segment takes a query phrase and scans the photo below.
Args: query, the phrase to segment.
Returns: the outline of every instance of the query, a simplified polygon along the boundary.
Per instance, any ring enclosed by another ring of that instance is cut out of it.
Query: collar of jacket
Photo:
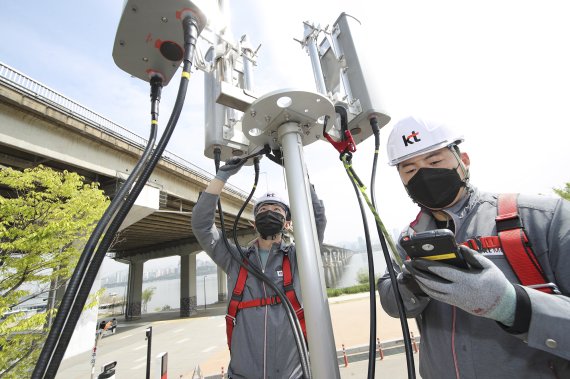
[[[469,183],[467,186],[467,194],[456,204],[449,208],[443,209],[442,211],[449,215],[452,219],[454,223],[456,233],[460,230],[464,220],[474,207],[480,202],[480,198],[478,189]],[[417,217],[409,226],[416,232],[434,229],[435,223],[431,210],[422,207]]]
[[[282,239],[279,244],[278,247],[277,251],[282,252],[289,252],[291,248],[292,244],[288,243]],[[259,249],[258,241],[259,240],[255,239],[248,249],[248,254],[252,253],[253,252],[257,249]],[[274,251],[276,249],[277,243],[273,243],[270,249],[270,251]]]

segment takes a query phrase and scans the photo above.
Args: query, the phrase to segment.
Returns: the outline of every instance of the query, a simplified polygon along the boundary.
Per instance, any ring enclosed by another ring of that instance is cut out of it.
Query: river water
[[[154,312],[159,311],[168,306],[169,307],[175,309],[180,307],[180,283],[179,279],[164,280],[148,282],[143,282],[143,290],[154,286],[155,291],[151,299],[147,305],[147,312]],[[344,271],[334,287],[339,288],[348,287],[357,284],[358,273],[362,271],[367,273],[368,269],[367,258],[367,254],[355,254],[350,259],[345,266]],[[204,304],[211,304],[218,301],[217,274],[215,273],[197,277],[196,283],[197,307],[204,307]],[[383,274],[386,266],[382,252],[373,252],[374,264],[376,276]],[[108,291],[117,293],[117,298],[120,299],[126,296],[126,287],[113,287]]]

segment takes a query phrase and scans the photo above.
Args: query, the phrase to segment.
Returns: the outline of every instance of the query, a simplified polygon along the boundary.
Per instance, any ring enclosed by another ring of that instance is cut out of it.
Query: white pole
[[[316,34],[315,35],[316,29],[311,25],[305,24],[306,47],[311,60],[317,91],[322,94],[326,96],[327,91],[322,70],[320,62],[318,49],[317,45]]]
[[[285,163],[285,170],[288,187],[292,218],[296,232],[295,239],[302,294],[310,356],[310,365],[313,378],[318,379],[329,379],[340,378],[331,319],[324,282],[324,277],[321,271],[320,252],[309,187],[301,137],[301,130],[297,122],[286,122],[278,128],[278,135],[281,141]]]
[[[97,346],[103,332],[103,329],[99,329],[99,325],[97,323],[97,329],[95,333],[95,341],[94,346],[92,350],[91,365],[91,379],[95,379],[95,368],[96,358]]]

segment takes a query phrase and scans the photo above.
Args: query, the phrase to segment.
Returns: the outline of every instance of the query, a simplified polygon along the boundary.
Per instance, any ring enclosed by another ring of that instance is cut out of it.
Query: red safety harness
[[[560,293],[556,285],[548,281],[532,249],[518,212],[517,199],[518,194],[500,194],[498,200],[498,213],[496,220],[497,236],[490,236],[478,237],[465,241],[464,245],[478,251],[496,249],[501,249],[508,262],[521,284],[528,287],[534,288],[545,293],[556,294]]]
[[[272,296],[265,298],[254,299],[246,301],[242,301],[243,293],[247,279],[248,271],[242,266],[239,272],[236,284],[233,290],[231,299],[228,306],[228,310],[226,316],[226,330],[228,347],[231,349],[231,340],[234,326],[235,326],[237,314],[239,310],[246,308],[256,307],[279,304],[282,302],[279,296]],[[302,330],[303,334],[306,340],[306,331],[304,315],[304,311],[299,302],[296,296],[292,282],[291,267],[287,252],[284,252],[282,265],[283,275],[283,285],[286,295],[294,309]]]

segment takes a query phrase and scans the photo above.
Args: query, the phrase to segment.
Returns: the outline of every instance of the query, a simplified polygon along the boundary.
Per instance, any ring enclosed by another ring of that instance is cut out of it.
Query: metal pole
[[[97,329],[95,335],[95,341],[94,346],[92,351],[91,366],[91,379],[95,379],[95,366],[96,358],[97,346],[100,339],[102,335],[102,328],[100,331],[98,323],[96,327]]]
[[[305,41],[309,56],[311,60],[317,91],[323,95],[327,95],[327,91],[321,66],[319,56],[317,45],[317,30],[311,25],[305,24]]]
[[[152,334],[152,326],[149,326],[146,330],[147,347],[146,378],[146,379],[150,379],[151,356],[151,352]]]
[[[205,275],[203,279],[204,283],[203,289],[204,293],[204,307],[205,311],[207,309],[206,292],[206,281],[207,275]]]
[[[112,316],[116,315],[115,314],[115,300],[117,295],[116,294],[112,294],[111,296],[113,300],[112,305]]]
[[[306,167],[304,160],[300,126],[294,122],[286,122],[278,128],[278,135],[281,141],[285,163],[285,172],[288,184],[288,190],[294,226],[295,230],[302,231],[295,234],[295,239],[302,294],[309,345],[311,370],[314,379],[323,379],[340,378],[330,312],[324,282],[324,277],[321,271],[320,252],[313,212]]]
[[[244,81],[243,88],[246,90],[253,90],[253,75],[252,64],[251,60],[253,59],[253,51],[249,42],[247,35],[244,35],[242,39],[243,68],[244,73],[243,74]]]

